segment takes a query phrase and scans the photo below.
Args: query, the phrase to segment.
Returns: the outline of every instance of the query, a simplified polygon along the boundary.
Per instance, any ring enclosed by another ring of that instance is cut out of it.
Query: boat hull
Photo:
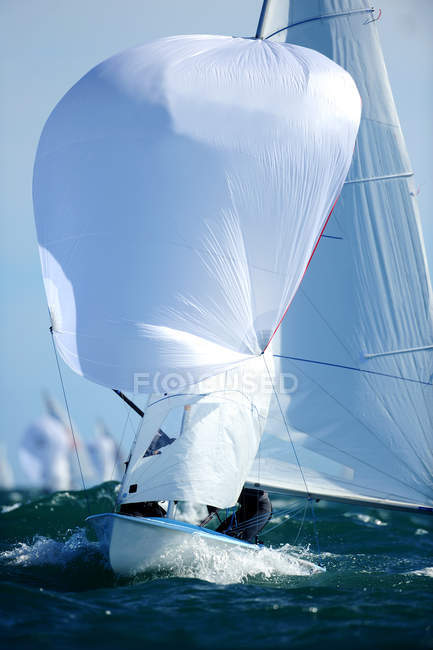
[[[219,550],[227,550],[231,548],[236,548],[251,552],[257,551],[257,546],[195,525],[165,518],[137,517],[108,513],[89,517],[85,520],[89,522],[95,527],[102,550],[108,557],[112,568],[115,573],[124,576],[130,576],[151,569],[169,569],[173,567],[173,559],[178,549],[182,547],[183,558],[188,561],[188,551],[193,541],[199,540],[204,542],[208,548]],[[191,561],[193,557],[191,549]]]

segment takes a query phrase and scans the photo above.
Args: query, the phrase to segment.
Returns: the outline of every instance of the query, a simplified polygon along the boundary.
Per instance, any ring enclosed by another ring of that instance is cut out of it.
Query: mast
[[[258,39],[263,39],[264,37],[264,27],[266,20],[267,16],[268,8],[270,4],[270,0],[263,0],[263,3],[256,32],[255,38]]]

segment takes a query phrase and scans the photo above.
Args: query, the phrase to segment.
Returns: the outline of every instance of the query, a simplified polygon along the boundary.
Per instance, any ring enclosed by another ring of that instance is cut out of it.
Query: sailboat
[[[176,519],[176,501],[190,501],[225,509],[234,505],[244,484],[289,494],[432,512],[431,460],[431,428],[421,426],[423,414],[411,421],[409,443],[399,449],[409,405],[431,399],[431,380],[424,375],[431,332],[427,276],[415,212],[406,214],[404,233],[377,233],[377,215],[361,192],[399,187],[397,206],[407,208],[400,185],[392,185],[393,172],[377,173],[384,161],[397,166],[403,139],[396,125],[364,114],[364,131],[355,145],[361,110],[357,88],[346,70],[332,62],[342,42],[345,56],[351,53],[348,34],[357,34],[361,27],[346,21],[362,15],[362,26],[376,47],[366,55],[372,65],[380,55],[370,8],[358,13],[347,1],[347,12],[329,5],[324,17],[316,2],[291,3],[285,15],[271,2],[264,2],[255,39],[202,36],[171,37],[120,54],[94,68],[68,92],[51,114],[41,137],[34,171],[34,205],[42,267],[56,351],[76,373],[112,388],[143,417],[121,485],[119,505],[169,501],[166,517],[135,517],[115,512],[90,517],[116,573],[127,574],[164,564],[168,550],[195,538],[210,546],[252,552],[253,544]],[[394,260],[396,245],[408,246],[418,275],[415,291],[406,291],[419,351],[397,336],[395,287],[385,281]],[[380,100],[392,101],[380,58],[375,80]],[[124,394],[124,390],[151,394],[143,412]],[[149,454],[161,430],[171,442]],[[360,73],[355,76],[361,95],[371,92]],[[299,29],[297,44],[288,35],[288,24]],[[314,32],[309,43],[301,42],[309,24]],[[377,203],[385,213],[393,194]],[[397,403],[403,419],[398,423],[392,412]],[[293,380],[289,391],[284,391],[284,379]],[[326,57],[316,52],[327,44]],[[359,214],[365,204],[368,220]],[[343,241],[339,249],[324,248]],[[354,148],[355,157],[346,182]]]
[[[121,468],[121,451],[116,441],[102,420],[99,420],[96,425],[94,434],[92,438],[87,444],[87,450],[93,466],[94,472],[93,480],[97,483],[113,480],[119,481],[122,475]]]
[[[43,398],[48,417],[53,419],[62,425],[66,434],[69,443],[67,455],[67,460],[69,467],[69,485],[67,489],[71,489],[76,490],[82,488],[82,480],[87,485],[91,485],[100,482],[99,469],[95,464],[91,456],[90,450],[84,442],[75,422],[69,421],[68,414],[57,401],[48,391],[44,391]]]
[[[10,464],[7,453],[6,445],[0,443],[0,490],[8,490],[14,488],[14,477],[13,470]]]
[[[23,475],[32,486],[50,492],[71,489],[71,480],[70,457],[72,448],[70,435],[63,425],[55,418],[49,415],[44,415],[36,420],[26,429],[19,444],[18,455]]]
[[[24,479],[33,486],[49,492],[81,489],[81,475],[87,486],[110,479],[103,479],[100,472],[102,450],[99,450],[98,463],[95,463],[83,442],[75,424],[68,422],[67,414],[53,397],[45,391],[43,397],[46,413],[30,424],[25,431],[20,441],[18,452],[19,459]],[[115,466],[115,456],[108,458],[109,450],[106,454],[106,463],[112,461],[110,469],[110,478]],[[95,438],[97,444],[101,436],[97,431]],[[113,445],[111,441],[109,448]]]

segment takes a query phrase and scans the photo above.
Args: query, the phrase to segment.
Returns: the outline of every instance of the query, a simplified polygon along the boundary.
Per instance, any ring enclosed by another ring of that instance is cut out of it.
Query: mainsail
[[[162,39],[117,55],[94,68],[67,93],[49,117],[40,140],[34,168],[34,207],[44,281],[55,343],[63,359],[75,372],[111,388],[161,393],[149,406],[124,481],[126,500],[190,499],[225,507],[235,503],[258,447],[271,393],[257,390],[257,381],[273,374],[264,354],[298,288],[344,182],[350,164],[360,117],[360,97],[350,75],[318,52],[283,43],[240,38],[195,35]],[[152,457],[145,453],[177,400],[179,408],[190,407],[189,423],[173,443]],[[225,381],[234,374],[238,376],[239,390],[227,389]],[[223,378],[222,389],[211,385],[219,377]],[[245,369],[253,366],[252,386]],[[179,397],[190,391],[199,398]]]
[[[362,118],[351,168],[338,202],[300,288],[286,316],[274,347],[279,367],[281,392],[273,410],[249,481],[278,491],[321,496],[333,499],[433,511],[433,330],[432,299],[412,174],[379,43],[374,12],[367,0],[272,0],[265,5],[260,36],[317,49],[344,67],[353,76],[362,97]]]

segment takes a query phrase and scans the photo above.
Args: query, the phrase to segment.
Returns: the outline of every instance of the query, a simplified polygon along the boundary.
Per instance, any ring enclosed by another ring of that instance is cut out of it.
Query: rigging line
[[[310,494],[306,480],[297,454],[290,430],[287,423],[277,392],[275,388],[273,380],[266,361],[265,355],[262,354],[265,366],[274,392],[281,415],[294,453],[295,458],[299,468],[305,487],[308,497]]]
[[[310,18],[291,24],[272,33],[265,38],[265,40],[269,39],[282,32],[291,28],[307,23],[313,22],[318,20],[335,18],[348,15],[364,13],[374,13],[374,9],[364,9],[352,10],[345,12],[339,12],[330,14],[326,14]]]
[[[305,520],[306,513],[308,504],[308,499],[305,499],[305,502],[303,515],[299,529],[295,539],[293,543],[294,547],[297,543],[304,524]]]
[[[237,521],[237,512],[238,511],[234,510],[231,516],[227,517],[227,519],[230,518],[230,522],[225,530],[233,532],[241,532],[249,528],[253,525],[259,525],[267,523],[270,519],[269,514],[254,516],[238,524]],[[235,525],[233,527],[232,522],[235,521]]]
[[[309,500],[312,514],[313,529],[316,543],[317,551],[317,552],[320,556],[320,550],[319,537],[317,527],[316,517],[314,507],[313,500],[310,496],[308,499]]]
[[[52,324],[49,329],[50,333],[56,361],[58,371],[63,394],[64,400],[69,422],[70,429],[73,439],[74,447],[79,468],[82,483],[86,501],[88,514],[90,515],[91,513],[88,495],[85,483],[81,464],[75,435],[72,423],[72,420],[69,407],[64,384],[60,365],[57,351],[54,339],[53,326],[52,328]]]
[[[261,536],[265,535],[269,533],[288,522],[303,510],[306,507],[302,504],[293,510],[281,511],[277,511],[276,513],[272,513],[272,517],[276,516],[274,515],[285,517],[281,522],[276,523],[271,527],[264,530],[264,532],[260,531]]]
[[[381,372],[363,369],[352,366],[347,366],[342,364],[338,364],[327,362],[325,362],[298,357],[285,355],[274,354],[273,356],[275,357],[304,362],[313,364],[339,368],[347,370],[350,370],[371,375],[376,375],[384,377],[396,379],[412,383],[415,383],[433,387],[433,383],[424,381]]]
[[[405,462],[397,456],[394,451],[387,446],[368,425],[361,420],[348,408],[334,396],[326,390],[326,388],[298,366],[295,366],[299,371],[317,386],[346,412],[378,441],[386,450],[389,453],[395,457],[399,463]],[[431,496],[425,493],[417,487],[409,484],[395,476],[355,456],[346,450],[340,448],[326,440],[318,437],[316,439],[322,444],[326,445],[340,452],[362,464],[389,478],[405,487],[415,491],[429,499]]]

